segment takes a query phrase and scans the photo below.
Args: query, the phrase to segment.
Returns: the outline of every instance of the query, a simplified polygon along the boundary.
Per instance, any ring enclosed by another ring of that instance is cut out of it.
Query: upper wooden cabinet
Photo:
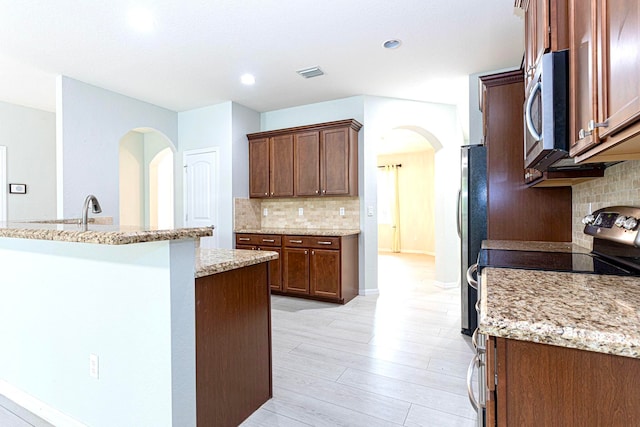
[[[290,197],[294,196],[293,183],[293,135],[277,135],[273,137],[264,137],[249,140],[249,165],[250,173],[249,186],[250,197]]]
[[[568,7],[567,0],[516,0],[515,6],[525,10],[525,52],[523,66],[525,74],[525,88],[528,92],[537,66],[543,54],[550,51],[558,51],[569,47],[568,16]]]
[[[570,0],[570,78],[572,143],[570,152],[578,162],[589,161],[614,161],[640,158],[640,51],[640,4],[635,0],[619,0],[615,2],[604,0]]]
[[[250,174],[250,197],[302,197],[325,196],[358,196],[357,166],[358,156],[358,132],[363,125],[353,119],[339,121],[251,134],[247,135],[249,140]]]

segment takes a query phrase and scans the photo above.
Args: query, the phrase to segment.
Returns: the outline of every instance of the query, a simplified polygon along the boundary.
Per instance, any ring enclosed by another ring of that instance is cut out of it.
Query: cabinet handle
[[[584,139],[588,136],[592,134],[592,132],[590,131],[585,131],[584,129],[580,129],[578,135],[579,140]]]
[[[292,243],[296,243],[300,244],[304,242],[301,240],[291,240],[288,242]]]
[[[240,241],[250,241],[250,238],[247,238],[241,237],[237,239]]]
[[[315,255],[315,251],[312,250],[311,255],[315,256],[313,255]]]
[[[263,250],[262,249],[258,247],[257,250],[259,251]]]
[[[304,253],[306,254],[304,255],[308,254],[308,252],[306,249]]]
[[[263,239],[263,243],[264,242],[274,243],[276,241],[273,239]]]
[[[323,245],[330,245],[333,243],[330,241],[319,241],[316,243]]]
[[[599,123],[594,120],[590,120],[588,123],[588,131],[593,132],[596,128],[603,127],[608,127],[608,123],[607,121]]]

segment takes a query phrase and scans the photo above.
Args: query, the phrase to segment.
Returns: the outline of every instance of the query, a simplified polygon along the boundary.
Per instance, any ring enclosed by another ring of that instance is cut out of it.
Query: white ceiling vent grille
[[[297,70],[296,72],[300,75],[306,79],[324,75],[324,73],[317,65],[316,67],[312,67],[304,69]]]

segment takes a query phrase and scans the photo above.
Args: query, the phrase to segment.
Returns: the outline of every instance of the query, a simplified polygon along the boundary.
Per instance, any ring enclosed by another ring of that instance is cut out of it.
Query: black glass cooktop
[[[638,272],[629,267],[616,265],[592,254],[533,251],[506,250],[490,249],[482,249],[479,254],[478,261],[479,269],[486,267],[527,269],[548,271],[571,272],[610,275],[638,275]]]

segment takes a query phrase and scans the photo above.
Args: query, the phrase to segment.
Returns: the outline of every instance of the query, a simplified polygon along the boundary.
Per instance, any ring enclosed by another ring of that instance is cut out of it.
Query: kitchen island
[[[636,425],[640,417],[640,395],[636,392],[640,380],[640,277],[603,275],[506,268],[487,268],[482,269],[481,283],[479,332],[487,335],[487,425],[515,425]],[[483,243],[483,248],[556,252],[588,253],[587,249],[567,243],[523,242],[504,243],[492,241]]]
[[[273,253],[246,253],[220,250],[196,251],[195,239],[213,234],[211,227],[168,230],[153,230],[91,224],[85,230],[74,224],[9,223],[0,225],[0,335],[5,350],[0,353],[0,393],[55,425],[130,426],[147,425],[168,426],[223,425],[207,420],[207,396],[201,396],[199,390],[217,380],[215,369],[224,370],[227,366],[201,337],[238,335],[249,330],[232,330],[233,323],[211,325],[215,317],[233,311],[210,298],[222,292],[218,282],[223,283],[224,292],[238,292],[235,304],[259,294],[260,286],[268,297],[267,262],[278,256]],[[256,312],[256,299],[245,324],[255,322],[261,325],[260,336],[252,335],[249,340],[257,339],[270,367],[270,346],[268,300],[263,298]],[[270,393],[270,372],[260,380],[260,387]],[[221,355],[232,362],[241,357],[231,351]],[[240,290],[248,287],[253,279],[254,294],[248,295]]]

